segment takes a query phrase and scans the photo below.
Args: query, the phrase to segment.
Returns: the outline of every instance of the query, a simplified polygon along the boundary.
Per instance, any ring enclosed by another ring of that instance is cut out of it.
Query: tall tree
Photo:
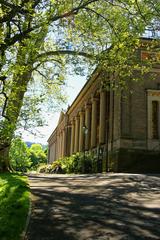
[[[121,71],[126,72],[128,57],[130,60],[130,71],[126,74],[131,75],[132,71],[138,67],[132,63],[132,53],[134,48],[138,47],[139,43],[137,39],[141,36],[147,26],[155,27],[155,21],[159,21],[159,15],[160,5],[158,0],[154,1],[144,0],[140,1],[136,0],[127,0],[123,1],[119,0],[79,0],[75,1],[69,0],[62,0],[58,1],[52,0],[38,0],[34,1],[28,0],[20,0],[6,1],[0,0],[0,27],[1,31],[0,44],[0,68],[1,74],[0,78],[1,86],[0,84],[1,108],[2,116],[0,120],[0,171],[6,171],[10,169],[9,156],[9,151],[12,139],[17,126],[17,122],[20,115],[23,102],[28,87],[33,80],[33,75],[35,71],[41,76],[41,80],[34,81],[37,85],[42,84],[40,89],[44,88],[48,94],[55,93],[55,89],[60,89],[64,82],[63,72],[70,62],[76,64],[84,57],[90,60],[94,64],[99,62],[111,72]],[[110,50],[106,54],[106,49]],[[75,68],[76,72],[80,68]]]

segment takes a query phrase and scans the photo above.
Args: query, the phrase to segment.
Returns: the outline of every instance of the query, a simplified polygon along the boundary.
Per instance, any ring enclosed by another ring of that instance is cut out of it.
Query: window
[[[153,140],[152,139],[156,140],[152,142],[152,141],[150,143],[148,142],[149,145],[147,146],[151,149],[153,149],[154,146],[152,145],[154,144],[158,141],[160,140],[160,89],[148,89],[147,92],[148,112],[148,139]]]
[[[152,135],[153,139],[158,139],[159,136],[158,131],[158,112],[159,114],[158,107],[158,101],[152,101]]]

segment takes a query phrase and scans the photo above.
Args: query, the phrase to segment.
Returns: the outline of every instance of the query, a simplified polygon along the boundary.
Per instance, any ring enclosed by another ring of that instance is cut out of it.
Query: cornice
[[[69,108],[66,113],[69,115],[71,114],[71,113],[79,103],[86,93],[90,87],[96,80],[99,76],[101,72],[101,68],[99,67],[97,67],[94,71],[89,79],[79,93]]]

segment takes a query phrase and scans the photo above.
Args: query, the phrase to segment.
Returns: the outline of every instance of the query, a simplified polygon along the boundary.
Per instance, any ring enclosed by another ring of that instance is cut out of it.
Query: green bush
[[[81,153],[77,153],[69,157],[66,157],[60,160],[62,164],[61,166],[64,171],[64,172],[69,173],[92,173],[92,156],[88,154],[85,155]]]
[[[62,164],[60,160],[56,160],[58,161],[54,161],[52,164],[46,165],[48,164],[43,164],[38,167],[37,170],[39,173],[62,173]],[[64,170],[63,173],[65,173]]]
[[[47,165],[43,164],[44,165],[39,165],[38,169],[37,167],[37,172],[42,173],[46,173],[47,171]]]
[[[82,159],[82,172],[85,173],[92,173],[93,171],[93,166],[92,168],[93,163],[93,159],[92,155],[88,154],[86,155],[81,157]]]
[[[29,150],[26,144],[21,138],[18,137],[12,140],[10,151],[9,154],[11,160],[11,164],[12,168],[16,171],[26,172],[30,167],[32,163],[31,160]]]
[[[30,156],[32,164],[31,166],[32,170],[34,170],[38,168],[38,166],[43,165],[41,164],[46,164],[47,162],[47,156],[43,149],[41,144],[32,144],[30,148],[29,149]]]
[[[65,157],[57,160],[52,163],[53,164],[47,165],[43,165],[38,168],[38,172],[43,173],[69,173],[67,174],[73,173],[78,174],[76,173],[81,173],[83,174],[88,173],[92,173],[96,172],[96,161],[91,154],[85,154],[85,155],[81,153],[77,153],[69,157]]]
[[[61,159],[62,165],[62,169],[67,173],[79,173],[78,165],[79,159],[79,153],[76,154],[69,157],[64,157],[66,158]]]

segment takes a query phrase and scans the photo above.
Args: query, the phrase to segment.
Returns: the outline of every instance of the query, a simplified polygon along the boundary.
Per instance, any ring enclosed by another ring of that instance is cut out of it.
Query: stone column
[[[61,129],[61,139],[60,152],[60,159],[62,157],[63,145],[63,134]]]
[[[99,134],[99,143],[101,144],[105,143],[106,126],[106,91],[102,90],[100,92],[100,119]]]
[[[160,140],[160,101],[158,101],[158,137]]]
[[[148,112],[148,139],[152,139],[152,102],[150,98],[149,94],[147,91],[148,95],[147,96],[148,100],[147,98],[148,102],[148,110],[147,108]]]
[[[80,115],[80,119],[79,134],[79,150],[81,153],[84,149],[84,133],[85,135],[84,131],[83,126],[84,128],[84,116],[85,116],[83,111],[82,111],[78,114]]]
[[[56,158],[58,159],[59,158],[60,144],[60,134],[58,132],[57,139],[57,153]]]
[[[62,150],[62,132],[60,132],[60,136],[59,141],[60,141],[59,154],[59,158],[61,158]]]
[[[75,153],[79,151],[79,116],[76,116],[75,121],[75,138],[74,147],[74,151]]]
[[[98,104],[97,98],[94,98],[93,96],[92,101],[92,107],[91,122],[91,148],[96,147],[97,141],[97,113],[98,115],[97,110],[97,102]]]
[[[65,147],[66,143],[65,138],[65,127],[62,131],[62,157],[66,156],[65,155]]]
[[[71,154],[71,124],[67,126],[66,131],[66,137],[67,135],[66,140],[66,155],[64,156],[70,156]]]
[[[75,134],[75,122],[73,119],[71,122],[71,152],[70,150],[71,156],[74,152],[74,148]]]
[[[55,159],[57,159],[58,147],[58,137],[56,132],[55,146]]]
[[[87,104],[85,106],[85,125],[88,131],[86,135],[85,136],[85,150],[89,150],[91,141],[90,142],[91,130],[91,106]]]
[[[53,159],[54,162],[56,159],[56,143],[55,141],[54,146]]]

